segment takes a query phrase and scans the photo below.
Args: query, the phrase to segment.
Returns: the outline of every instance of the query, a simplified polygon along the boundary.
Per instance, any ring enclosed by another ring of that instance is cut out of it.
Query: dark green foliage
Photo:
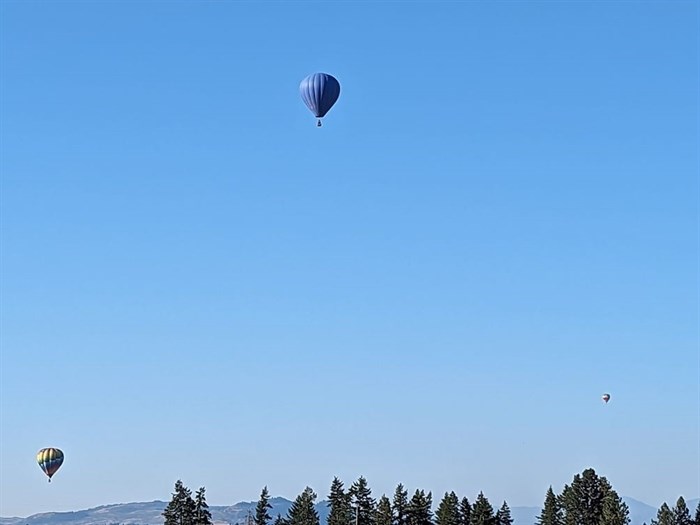
[[[561,494],[557,495],[557,503],[561,513],[563,521],[563,525],[577,525],[577,514],[576,510],[579,506],[574,493],[570,485],[565,484]]]
[[[629,525],[630,521],[629,514],[629,510],[627,505],[617,493],[608,485],[603,500],[603,508],[601,525]]]
[[[212,525],[213,523],[211,514],[206,500],[204,487],[200,487],[195,496],[194,518],[193,525]]]
[[[480,492],[476,499],[471,512],[470,521],[470,525],[496,525],[496,519],[493,508],[488,499],[484,496],[483,492]]]
[[[459,505],[460,505],[457,495],[453,492],[448,493],[446,492],[438,507],[435,516],[435,525],[461,525],[460,509]]]
[[[691,517],[690,512],[683,497],[679,497],[673,510],[673,525],[694,525],[693,522],[694,521]]]
[[[375,522],[375,525],[393,525],[393,514],[390,500],[386,495],[382,495],[377,505],[374,522]]]
[[[383,494],[377,503],[373,497],[365,478],[361,477],[346,491],[337,476],[333,480],[328,501],[329,512],[326,525],[514,525],[510,509],[505,500],[497,513],[481,491],[472,505],[466,497],[460,501],[454,491],[445,493],[434,515],[432,511],[432,493],[417,489],[409,501],[407,489],[398,483],[392,499]],[[558,496],[550,486],[546,493],[544,505],[534,525],[630,525],[629,508],[607,479],[590,468],[574,476],[570,485],[566,484]],[[193,499],[191,491],[178,479],[172,498],[162,513],[165,525],[213,525],[212,516],[206,501],[205,488],[200,486]],[[315,508],[316,493],[307,486],[292,504],[286,517],[278,514],[272,525],[319,525],[319,515]],[[700,501],[693,517],[682,495],[672,509],[664,501],[650,525],[700,525]],[[266,485],[262,491],[253,516],[250,509],[246,525],[271,525],[269,492]]]
[[[254,521],[255,525],[267,525],[271,519],[271,517],[268,512],[268,509],[273,509],[269,502],[270,496],[266,485],[262,490],[259,500],[256,506]]]
[[[563,514],[559,502],[553,491],[551,485],[546,494],[543,509],[537,519],[537,525],[564,525]]]
[[[593,469],[585,469],[582,475],[576,474],[570,486],[566,486],[563,492],[564,500],[563,510],[566,517],[567,525],[598,525],[602,517],[603,499],[604,495],[600,479]]]
[[[460,525],[470,525],[471,515],[471,505],[467,497],[463,497],[460,503],[459,511],[460,519]]]
[[[350,495],[345,492],[342,481],[334,476],[329,495],[328,500],[329,513],[327,517],[327,525],[349,525],[353,523],[353,514],[351,504]]]
[[[564,525],[629,525],[629,519],[627,506],[617,494],[605,477],[598,476],[594,470],[589,468],[580,473],[575,475],[571,485],[566,485],[558,501],[564,515]]]
[[[314,506],[317,495],[310,487],[306,487],[305,489],[296,499],[289,510],[287,521],[288,525],[320,525],[319,516]]]
[[[496,513],[496,525],[513,525],[513,520],[511,514],[510,509],[506,502],[504,501],[500,509]]]
[[[657,518],[652,520],[651,525],[673,525],[673,513],[666,503],[664,502],[661,506],[657,513]]]
[[[191,495],[191,491],[183,485],[182,481],[178,480],[175,485],[175,490],[170,501],[162,514],[165,518],[164,525],[194,525],[195,503]]]
[[[433,517],[432,510],[432,495],[430,492],[426,495],[423,489],[419,490],[416,490],[407,507],[406,516],[407,525],[431,525]]]
[[[408,493],[402,484],[398,484],[395,490],[392,504],[393,522],[394,525],[407,525],[408,494]]]
[[[366,479],[362,476],[349,488],[349,494],[351,498],[352,505],[357,513],[356,521],[356,525],[374,525],[375,511],[376,502],[371,496],[371,491],[368,486]]]

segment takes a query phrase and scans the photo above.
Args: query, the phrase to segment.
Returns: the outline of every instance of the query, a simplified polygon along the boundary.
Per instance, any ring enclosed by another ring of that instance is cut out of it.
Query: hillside
[[[0,525],[161,525],[163,521],[162,512],[168,502],[162,501],[151,501],[106,505],[88,509],[70,512],[54,512],[37,514],[26,517],[0,517]],[[216,525],[245,525],[248,512],[254,513],[256,502],[240,502],[231,506],[211,506],[210,509]],[[624,500],[630,508],[631,525],[648,525],[655,516],[657,511],[655,507],[626,496]],[[540,507],[511,507],[514,525],[533,525],[540,511]],[[293,502],[284,498],[277,497],[270,500],[272,507],[270,514],[274,519],[278,514],[285,516]],[[327,502],[323,500],[315,505],[322,524],[324,524],[328,513]],[[698,498],[687,502],[692,513],[698,503]],[[667,502],[671,505],[676,502]]]

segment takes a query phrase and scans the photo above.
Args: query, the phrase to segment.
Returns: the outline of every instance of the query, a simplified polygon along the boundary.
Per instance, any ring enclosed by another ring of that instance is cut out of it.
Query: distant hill
[[[42,513],[23,518],[16,517],[0,518],[0,525],[163,525],[162,513],[168,502],[163,501],[152,501],[107,505],[79,511]],[[211,506],[210,510],[216,525],[245,525],[248,512],[254,513],[256,502],[240,502],[231,506]],[[650,525],[651,519],[655,518],[658,509],[652,506],[631,498],[624,498],[630,510],[631,525]],[[537,507],[512,507],[511,512],[515,525],[534,525],[541,509]],[[274,518],[279,514],[285,516],[293,502],[279,496],[270,500],[272,508],[268,513]],[[321,501],[315,506],[323,525],[328,514],[327,501]],[[686,501],[693,516],[699,499]],[[669,506],[675,505],[675,501],[668,501]]]

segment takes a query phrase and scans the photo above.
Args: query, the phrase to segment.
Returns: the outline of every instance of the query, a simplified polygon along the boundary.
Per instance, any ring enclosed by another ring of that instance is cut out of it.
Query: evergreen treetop
[[[270,497],[267,486],[262,489],[258,502],[257,502],[254,520],[255,525],[268,525],[271,519],[272,519],[268,512],[269,509],[272,509],[272,505],[269,503]]]
[[[558,500],[551,486],[550,486],[546,494],[543,508],[536,521],[537,525],[563,525],[563,513]]]
[[[683,497],[681,495],[677,501],[675,506],[673,510],[673,525],[693,525],[694,520],[691,517],[690,512]]]
[[[306,487],[302,493],[296,498],[289,510],[287,521],[288,525],[320,525],[319,515],[314,506],[317,495],[310,487]]]
[[[382,495],[378,502],[374,519],[375,525],[393,525],[393,514],[390,500],[386,495]]]
[[[496,525],[496,518],[492,506],[488,500],[481,491],[477,497],[472,507],[470,519],[470,525]]]
[[[192,498],[191,491],[183,484],[181,480],[177,480],[175,486],[175,491],[172,495],[172,498],[162,513],[164,517],[164,525],[193,525],[195,513],[195,503]]]
[[[327,517],[327,525],[348,525],[352,523],[352,512],[350,495],[345,492],[343,483],[339,478],[334,477],[328,498],[329,513]]]
[[[497,525],[512,525],[513,521],[510,509],[506,502],[504,501],[500,509],[496,513],[496,521],[495,519]]]
[[[430,492],[426,495],[423,489],[419,490],[417,489],[408,504],[406,512],[406,517],[407,525],[431,525],[433,520],[432,505],[432,495]]]
[[[459,513],[460,517],[460,525],[470,525],[471,517],[471,511],[472,507],[467,497],[463,497],[460,503]]]
[[[392,503],[393,523],[395,525],[407,525],[407,514],[406,514],[408,507],[408,492],[400,482],[395,489]]]
[[[439,505],[435,515],[435,525],[461,525],[460,510],[460,502],[455,492],[446,492],[443,497]]]
[[[356,521],[356,525],[374,525],[376,501],[371,496],[371,490],[368,485],[366,480],[362,475],[357,481],[353,483],[349,490],[349,494],[351,498],[352,504],[357,514]]]
[[[200,487],[195,495],[195,504],[193,525],[214,525],[209,507],[206,501],[205,492],[205,487]]]
[[[651,525],[673,525],[673,513],[666,503],[667,502],[663,502],[657,513],[656,519],[652,519]]]

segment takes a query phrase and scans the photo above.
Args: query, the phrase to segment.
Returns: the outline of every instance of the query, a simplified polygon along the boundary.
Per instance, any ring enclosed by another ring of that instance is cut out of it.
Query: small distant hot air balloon
[[[64,460],[64,454],[60,449],[54,448],[42,448],[37,454],[37,462],[41,468],[48,477],[51,483],[51,478],[61,466]]]
[[[321,118],[323,118],[338,100],[340,93],[340,85],[337,79],[331,75],[324,73],[314,73],[303,79],[300,84],[300,94],[302,99],[309,109],[318,119],[317,126],[321,126]]]
[[[606,393],[602,395],[602,400],[607,404],[610,399],[610,394]]]

